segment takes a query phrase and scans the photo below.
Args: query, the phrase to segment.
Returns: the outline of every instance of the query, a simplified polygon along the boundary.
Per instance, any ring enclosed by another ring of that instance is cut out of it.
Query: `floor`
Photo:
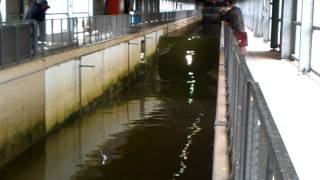
[[[316,75],[310,74],[304,75],[298,72],[298,62],[287,60],[280,60],[279,56],[279,52],[270,50],[270,45],[259,38],[254,38],[252,32],[248,31],[249,41],[247,60],[248,65],[256,81],[259,82],[274,119],[300,179],[303,180],[311,180],[320,179],[319,169],[320,155],[320,107],[320,78]]]

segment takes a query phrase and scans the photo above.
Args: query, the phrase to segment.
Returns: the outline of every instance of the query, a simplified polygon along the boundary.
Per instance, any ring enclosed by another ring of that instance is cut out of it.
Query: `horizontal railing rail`
[[[228,93],[228,109],[229,131],[230,142],[231,164],[231,170],[230,179],[241,180],[297,180],[299,179],[286,149],[283,141],[277,128],[262,92],[257,82],[255,82],[249,69],[246,63],[245,56],[241,55],[240,50],[234,38],[232,31],[229,27],[225,27],[224,38],[224,42],[227,73]]]
[[[69,49],[88,45],[109,40],[118,37],[139,31],[143,28],[170,22],[189,17],[195,16],[198,11],[178,11],[174,12],[152,13],[143,14],[139,13],[132,15],[125,14],[115,15],[106,15],[87,17],[80,17],[56,19],[48,19],[41,23],[37,23],[33,21],[22,21],[2,22],[0,25],[0,68],[6,67],[14,64],[33,59],[35,57],[44,56]]]

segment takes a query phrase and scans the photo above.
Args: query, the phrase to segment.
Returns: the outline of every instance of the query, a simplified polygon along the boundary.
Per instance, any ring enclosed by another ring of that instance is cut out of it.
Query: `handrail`
[[[125,35],[138,32],[143,28],[170,22],[189,17],[195,16],[198,11],[177,11],[173,12],[154,13],[144,14],[138,14],[131,16],[127,14],[113,15],[104,15],[85,17],[81,17],[54,19],[47,19],[45,22],[39,23],[32,21],[24,21],[2,22],[0,25],[0,68],[2,68],[41,56],[46,56],[53,53],[64,51],[67,49],[75,48],[109,40]]]
[[[229,130],[231,161],[231,170],[230,179],[243,180],[264,179],[297,180],[299,179],[286,149],[283,141],[258,83],[254,81],[251,73],[246,63],[245,56],[241,55],[240,50],[229,27],[224,28],[226,66],[227,70],[228,98],[228,110]]]
[[[315,30],[320,30],[320,26],[313,26],[312,29]]]

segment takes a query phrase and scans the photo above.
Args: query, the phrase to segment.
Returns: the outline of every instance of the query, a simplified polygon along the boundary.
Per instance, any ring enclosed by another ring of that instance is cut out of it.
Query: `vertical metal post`
[[[61,25],[60,29],[61,27],[60,34],[60,38],[61,38],[60,42],[60,46],[63,47],[63,41],[64,43],[63,34],[63,19],[60,19],[60,27]]]
[[[103,40],[106,40],[107,39],[107,35],[108,31],[107,33],[108,27],[108,21],[107,16],[104,16],[103,23],[104,21],[104,36]]]
[[[252,82],[249,82],[248,85],[248,94],[247,119],[247,130],[246,135],[247,133],[247,138],[246,142],[247,146],[244,161],[245,159],[245,169],[244,173],[245,173],[244,179],[252,179],[251,175],[252,163],[251,164],[252,159],[253,143],[254,121],[255,107],[254,109],[255,104],[254,99],[251,93]]]
[[[263,38],[265,42],[269,41],[270,29],[270,4],[271,0],[265,0],[263,15],[264,16],[263,23]]]
[[[3,41],[3,33],[2,29],[2,27],[3,29],[2,24],[0,24],[0,47],[3,47],[4,46]],[[3,67],[4,62],[3,49],[4,48],[0,48],[0,69],[2,65]]]
[[[85,35],[86,29],[85,25],[86,26],[85,18],[83,18],[82,21],[82,27],[83,31],[82,29],[83,37],[83,45],[86,45]]]
[[[253,31],[254,29],[254,35],[257,36],[259,23],[259,1],[261,0],[254,0],[254,26]]]
[[[16,23],[14,27],[15,27],[15,33],[16,43],[15,41],[16,45],[16,61],[19,62],[20,60],[20,55],[19,40],[19,33],[18,26]]]
[[[127,66],[128,72],[128,78],[129,80],[130,70],[130,41],[128,41],[128,48],[127,52],[128,56],[128,61],[127,65],[129,66]]]
[[[250,2],[251,8],[250,6],[251,10],[251,30],[254,31],[255,19],[255,0],[251,0],[251,4]]]
[[[83,66],[82,61],[80,57],[79,64],[79,111],[81,116],[83,112],[82,94],[82,68],[93,68],[96,66],[92,65],[84,65]]]
[[[40,30],[39,28],[40,33],[41,47],[42,56],[43,56],[45,55],[44,48],[45,34],[43,34],[44,32],[45,25],[46,21],[42,21],[44,22],[39,23],[39,26]],[[38,38],[37,36],[36,41],[37,42],[39,41]]]
[[[271,39],[271,48],[275,49],[278,48],[279,45],[278,40],[279,22],[279,5],[279,0],[272,0],[272,16]]]
[[[313,16],[313,8],[314,0],[303,0],[302,10],[301,31],[301,39],[300,52],[299,71],[304,72],[309,72],[311,69],[311,52],[312,36]],[[302,47],[303,49],[302,51],[301,49]]]
[[[79,65],[79,111],[81,116],[83,114],[82,103],[82,69],[81,65],[82,67],[82,61],[80,56]]]
[[[31,45],[32,43],[31,47],[32,51],[31,49],[31,57],[34,57],[41,53],[39,52],[38,51],[38,38],[37,40],[38,36],[38,23],[36,21],[32,21],[31,23],[30,21],[31,28],[30,26],[31,30],[30,28],[31,32],[30,31],[31,40]]]
[[[243,120],[242,142],[242,146],[243,146],[241,154],[242,156],[241,160],[242,174],[242,179],[246,180],[247,160],[247,153],[249,148],[248,144],[248,140],[249,136],[248,137],[249,123],[250,109],[252,104],[251,100],[250,87],[250,82],[245,79],[244,91],[243,104],[243,110],[242,108],[243,113],[244,113],[242,117],[243,117],[242,122]]]
[[[94,29],[96,33],[95,34],[95,42],[99,41],[99,35],[98,22],[98,18],[99,20],[98,16],[94,16],[96,17],[92,17],[94,18],[94,22],[95,26]]]
[[[113,16],[113,17],[115,20],[115,32],[114,33],[116,38],[118,35],[118,20],[117,16]]]
[[[54,21],[55,20],[51,19],[51,45],[55,44],[54,43]]]
[[[263,13],[264,5],[264,1],[260,0],[258,2],[258,26],[257,33],[257,37],[262,37],[263,35]]]
[[[89,27],[89,44],[92,44],[92,30],[93,26],[92,28],[92,22],[91,17],[88,17],[89,23],[88,21]]]
[[[73,46],[73,38],[72,38],[74,35],[74,20],[73,22],[74,18],[67,18],[67,22],[69,37],[69,45]]]
[[[78,46],[80,46],[79,37],[79,22],[78,18],[74,18],[74,20],[76,24],[76,41],[78,41],[74,43]]]

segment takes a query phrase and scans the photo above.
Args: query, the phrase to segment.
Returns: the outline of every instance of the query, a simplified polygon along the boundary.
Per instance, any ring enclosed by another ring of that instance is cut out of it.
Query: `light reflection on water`
[[[200,132],[202,128],[200,127],[201,117],[203,117],[203,114],[201,113],[199,113],[199,117],[195,119],[195,121],[189,129],[191,130],[190,134],[187,137],[187,141],[182,150],[180,156],[179,154],[180,160],[180,167],[178,171],[179,172],[174,173],[173,178],[173,180],[175,180],[176,177],[178,177],[182,176],[185,172],[187,168],[186,162],[188,159],[189,154],[190,154],[189,150],[193,142],[194,136],[195,136]]]
[[[188,66],[191,66],[193,62],[193,57],[195,54],[195,52],[193,51],[187,50],[186,52],[186,56],[185,56],[187,63]]]
[[[39,153],[25,156],[17,161],[26,162],[24,165],[18,162],[10,167],[8,171],[0,174],[0,179],[11,180],[58,180],[114,179],[143,180],[196,179],[207,180],[211,179],[212,143],[212,120],[214,116],[213,108],[215,100],[212,90],[217,85],[210,79],[203,77],[206,71],[201,68],[208,67],[208,62],[200,62],[206,66],[199,66],[198,51],[192,47],[181,49],[180,54],[169,52],[187,41],[192,44],[201,39],[196,36],[189,37],[190,41],[184,37],[182,43],[175,39],[169,43],[168,50],[163,56],[170,56],[161,60],[168,59],[169,63],[180,63],[165,65],[162,70],[170,70],[163,73],[170,79],[170,72],[177,74],[183,68],[183,77],[181,82],[169,81],[162,83],[160,81],[148,82],[146,86],[138,87],[132,87],[127,94],[130,98],[125,97],[111,105],[103,105],[71,125],[64,128],[47,139],[43,145],[33,149],[44,149]],[[204,43],[201,47],[210,47],[210,54],[215,47],[207,44],[213,44],[211,40]],[[212,58],[200,57],[212,63]]]

